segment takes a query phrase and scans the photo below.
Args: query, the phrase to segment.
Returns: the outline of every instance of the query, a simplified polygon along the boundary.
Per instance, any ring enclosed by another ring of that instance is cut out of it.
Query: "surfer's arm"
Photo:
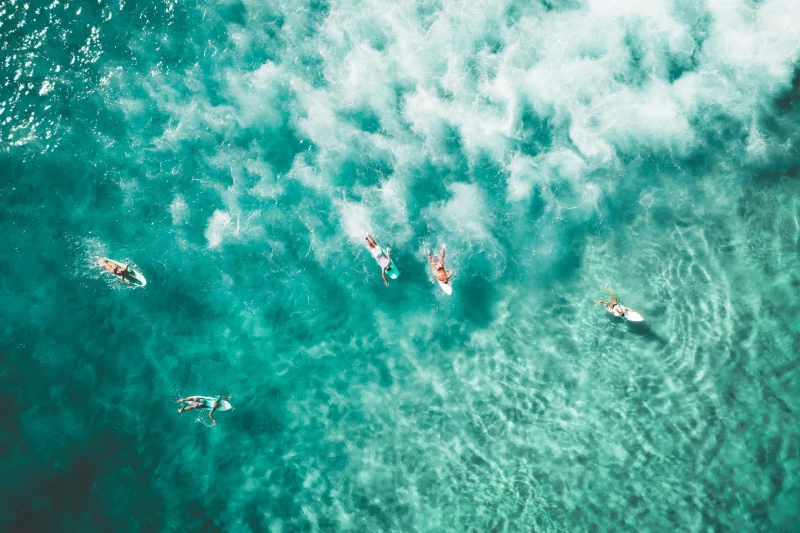
[[[217,422],[216,420],[213,416],[213,412],[217,409],[215,408],[209,412],[209,416],[213,422],[214,426]]]
[[[447,248],[443,245],[442,249],[441,260],[441,264],[442,268],[444,268],[445,262],[445,248]]]
[[[595,300],[596,303],[600,303],[605,305],[609,307],[611,307],[614,305],[606,301],[600,300]]]
[[[388,281],[385,274],[386,270],[385,268],[383,269],[382,270],[382,274],[381,274],[384,281],[387,287],[388,287]]]

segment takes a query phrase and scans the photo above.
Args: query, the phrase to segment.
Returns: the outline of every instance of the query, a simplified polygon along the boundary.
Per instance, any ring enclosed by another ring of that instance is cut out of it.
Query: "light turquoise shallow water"
[[[123,0],[105,1],[9,0],[0,4],[0,392],[5,409],[0,420],[0,529],[7,531],[158,531],[793,532],[800,521],[800,297],[800,203],[797,123],[800,116],[800,5],[796,1],[326,2]],[[192,394],[233,395],[234,410],[218,414],[219,425],[206,429],[193,413],[177,414],[175,399]],[[92,266],[96,254],[130,262],[149,279],[146,289],[123,287]],[[389,248],[403,275],[386,289],[362,241],[365,230]],[[426,252],[446,244],[455,293],[444,297],[427,271]],[[605,297],[606,284],[647,320],[639,326],[617,321],[591,300]]]

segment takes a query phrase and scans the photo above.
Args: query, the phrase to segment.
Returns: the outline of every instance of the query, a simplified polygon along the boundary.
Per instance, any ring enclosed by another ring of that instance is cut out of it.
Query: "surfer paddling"
[[[98,266],[99,266],[110,273],[116,276],[119,276],[121,281],[126,284],[132,284],[128,279],[130,277],[129,264],[126,264],[122,267],[104,258],[97,256]]]
[[[644,319],[635,311],[618,303],[617,298],[607,285],[606,287],[607,292],[611,295],[611,302],[600,300],[595,300],[595,302],[603,304],[608,311],[617,317],[621,317],[634,322],[638,322]]]
[[[388,249],[387,247],[385,255],[383,252],[369,233],[366,233],[366,240],[370,253],[376,260],[382,269],[381,274],[386,286],[388,287],[388,281],[385,273],[392,271],[392,266],[389,247]]]
[[[451,277],[452,277],[453,273],[445,268],[445,252],[446,246],[442,245],[441,259],[435,259],[429,250],[428,258],[435,276],[437,280],[444,284],[448,284]]]
[[[617,298],[607,285],[605,290],[610,294],[611,298],[611,302],[600,300],[595,300],[596,303],[600,303],[604,305],[609,312],[611,312],[614,316],[621,317],[624,315],[624,307],[617,302]]]
[[[222,407],[222,400],[230,400],[232,396],[219,396],[215,397],[197,396],[192,396],[177,400],[178,403],[185,402],[187,405],[177,410],[179,414],[185,411],[188,411],[196,409],[209,409],[209,416],[213,422],[212,426],[216,424],[216,420],[213,416],[214,411]],[[226,408],[230,408],[229,404]]]

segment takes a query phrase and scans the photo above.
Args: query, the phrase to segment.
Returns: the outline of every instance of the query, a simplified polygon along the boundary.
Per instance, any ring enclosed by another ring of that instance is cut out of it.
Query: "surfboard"
[[[436,280],[438,284],[444,293],[448,295],[452,295],[452,285],[448,282],[449,283],[444,283],[437,278]]]
[[[393,260],[390,258],[389,270],[387,268],[386,274],[389,279],[395,280],[399,277],[400,273]],[[380,252],[377,256],[373,255],[373,256],[376,261],[380,265],[378,258],[381,255],[389,257],[388,256],[384,249],[378,244],[376,248]],[[368,246],[368,249],[372,255],[372,252]]]
[[[634,310],[627,307],[623,306],[623,313],[622,317],[632,322],[639,322],[645,320],[642,316]],[[610,307],[603,305],[608,312],[614,314]]]
[[[125,279],[132,285],[142,287],[146,286],[147,282],[144,276],[139,272],[129,267],[129,276]],[[104,261],[114,264],[120,267],[120,268],[124,268],[126,265],[117,261],[106,258],[101,258],[97,260],[98,266],[102,266]]]
[[[624,318],[630,321],[635,322],[639,322],[645,319],[638,313],[632,309],[623,306],[624,308]]]
[[[192,405],[196,406],[201,405],[200,409],[210,409],[210,407],[205,407],[205,405],[212,405],[217,399],[217,397],[209,397],[201,396],[199,400],[194,400],[187,403],[187,406]],[[226,411],[232,409],[232,405],[228,401],[220,399],[219,402],[219,406],[215,411]]]

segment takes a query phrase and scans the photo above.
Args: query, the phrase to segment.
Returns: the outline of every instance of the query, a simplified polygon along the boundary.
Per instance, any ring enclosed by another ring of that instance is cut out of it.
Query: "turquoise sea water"
[[[800,188],[800,25],[800,3],[794,1],[388,1],[6,0],[0,3],[0,307],[0,531],[438,532],[795,532],[800,522]],[[207,429],[193,412],[177,415],[177,398],[190,395],[233,395],[234,410],[217,414],[218,426]],[[92,265],[96,254],[130,262],[149,279],[143,290],[123,286]],[[362,240],[366,230],[388,248],[403,274],[386,289]],[[607,284],[646,320],[640,324],[620,322],[595,304]],[[429,273],[426,253],[446,243],[454,295],[444,296]]]

